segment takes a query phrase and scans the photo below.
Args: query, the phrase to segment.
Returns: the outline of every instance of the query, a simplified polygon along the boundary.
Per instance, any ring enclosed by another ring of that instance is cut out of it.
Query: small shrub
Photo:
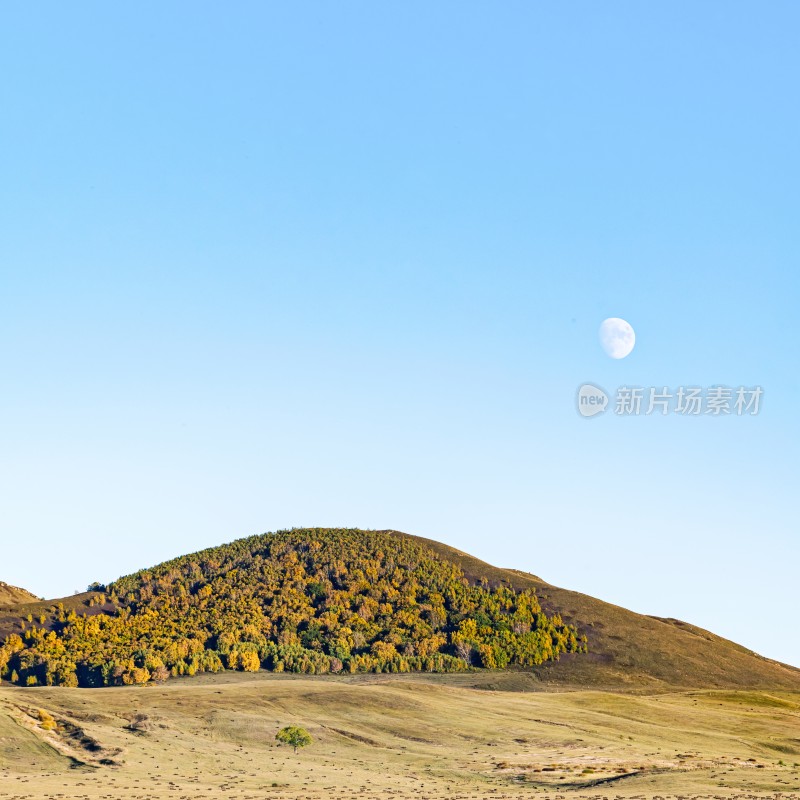
[[[149,730],[150,725],[148,716],[140,712],[134,712],[128,719],[128,725],[126,726],[128,730],[139,733]]]
[[[56,730],[58,726],[54,718],[44,709],[39,709],[38,714],[39,724],[42,729],[48,731]]]
[[[167,681],[170,677],[170,673],[168,669],[162,665],[160,665],[151,670],[151,680],[156,683],[163,683]]]

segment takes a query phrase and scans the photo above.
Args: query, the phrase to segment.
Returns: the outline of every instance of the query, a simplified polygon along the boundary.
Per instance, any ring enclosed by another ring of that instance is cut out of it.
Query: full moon
[[[608,356],[615,359],[622,359],[629,355],[635,346],[635,333],[632,327],[626,320],[619,318],[609,318],[604,320],[600,326],[599,335],[601,346]]]

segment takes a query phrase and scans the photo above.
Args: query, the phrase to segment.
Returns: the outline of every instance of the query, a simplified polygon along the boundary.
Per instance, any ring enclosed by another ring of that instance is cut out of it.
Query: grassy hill
[[[0,581],[0,606],[14,605],[29,602],[35,602],[39,599],[26,590],[13,586]]]
[[[522,589],[534,589],[544,610],[551,614],[556,608],[564,621],[576,626],[588,638],[588,653],[575,657],[569,654],[563,656],[555,663],[534,667],[526,677],[516,676],[507,679],[514,688],[536,688],[535,680],[558,686],[609,688],[654,689],[668,687],[739,688],[750,687],[800,689],[800,670],[763,657],[737,644],[685,622],[642,615],[583,594],[554,586],[534,575],[512,569],[497,568],[444,544],[426,539],[420,539],[441,557],[457,564],[471,580],[488,578],[491,583]]]
[[[139,682],[221,669],[290,671],[309,673],[465,671],[466,684],[494,689],[599,688],[652,691],[671,687],[800,689],[800,670],[770,660],[685,622],[644,616],[579,593],[552,586],[535,575],[495,567],[439,542],[394,531],[334,531],[317,529],[253,537],[176,559],[119,580],[104,592],[92,592],[55,602],[30,602],[0,609],[0,636],[22,635],[13,648],[0,649],[0,671],[20,682],[102,685]],[[475,672],[482,667],[505,668]]]

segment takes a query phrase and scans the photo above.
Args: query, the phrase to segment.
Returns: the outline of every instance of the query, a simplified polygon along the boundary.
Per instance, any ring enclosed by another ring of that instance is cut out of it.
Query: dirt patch
[[[118,766],[120,762],[117,759],[121,752],[118,748],[111,749],[103,747],[101,743],[91,736],[73,720],[41,710],[20,706],[11,706],[9,711],[12,718],[69,761],[71,768],[96,768],[100,766]],[[50,724],[43,724],[42,719],[54,722],[54,726]]]

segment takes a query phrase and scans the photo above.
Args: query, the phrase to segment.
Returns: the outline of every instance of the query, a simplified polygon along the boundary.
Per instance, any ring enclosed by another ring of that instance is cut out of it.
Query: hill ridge
[[[800,669],[758,654],[741,645],[686,622],[641,614],[582,593],[557,587],[534,575],[515,568],[498,568],[448,545],[421,537],[413,537],[425,542],[439,554],[457,561],[467,575],[473,579],[483,575],[496,582],[506,582],[518,588],[534,588],[545,611],[550,614],[556,607],[565,621],[576,625],[588,638],[588,657],[578,661],[567,654],[556,663],[536,667],[533,671],[540,679],[555,685],[593,686],[610,688],[674,686],[696,688],[800,688]],[[698,637],[704,644],[699,655],[692,646]],[[639,632],[638,647],[631,647],[632,632]],[[603,627],[591,624],[599,621]]]
[[[39,600],[39,598],[22,588],[0,581],[0,605],[9,605],[27,602],[34,602]]]

